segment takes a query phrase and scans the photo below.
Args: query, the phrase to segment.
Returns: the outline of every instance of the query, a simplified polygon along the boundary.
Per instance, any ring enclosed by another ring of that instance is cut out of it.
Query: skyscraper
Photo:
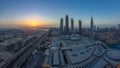
[[[63,27],[63,18],[61,18],[60,21],[60,34],[63,34],[64,30],[63,32],[64,25]]]
[[[120,24],[118,24],[118,30],[120,30]]]
[[[96,30],[96,25],[94,25],[94,33]]]
[[[65,28],[65,33],[68,34],[69,34],[69,19],[68,15],[66,15],[65,20],[66,27]]]
[[[80,19],[79,22],[79,34],[82,35],[82,23]]]
[[[94,25],[92,15],[91,17],[90,28],[90,38],[93,39],[94,39]]]
[[[71,19],[71,31],[73,34],[74,30],[74,21],[72,17]]]

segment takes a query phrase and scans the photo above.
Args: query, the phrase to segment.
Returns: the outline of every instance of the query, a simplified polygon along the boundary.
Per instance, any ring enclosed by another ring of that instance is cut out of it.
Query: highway
[[[3,63],[0,67],[1,68],[21,68],[21,67],[25,62],[28,58],[28,57],[32,55],[33,51],[35,50],[36,44],[40,43],[47,37],[48,33],[49,32],[42,32],[37,39],[31,42],[29,43],[31,44],[29,44],[22,49],[16,54],[15,55],[15,56],[11,57],[13,58],[10,58]],[[34,47],[34,45],[35,45],[35,46]],[[39,45],[38,44],[38,46],[39,46]]]

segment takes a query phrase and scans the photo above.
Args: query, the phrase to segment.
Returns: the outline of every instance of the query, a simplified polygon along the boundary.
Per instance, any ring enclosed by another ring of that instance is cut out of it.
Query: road
[[[38,37],[35,41],[32,42],[21,50],[20,49],[19,53],[15,54],[15,56],[11,58],[10,58],[3,63],[0,67],[1,68],[20,68],[24,63],[28,57],[32,54],[35,49],[35,46],[34,45],[43,41],[48,34],[48,32],[43,32],[39,35],[39,39]]]

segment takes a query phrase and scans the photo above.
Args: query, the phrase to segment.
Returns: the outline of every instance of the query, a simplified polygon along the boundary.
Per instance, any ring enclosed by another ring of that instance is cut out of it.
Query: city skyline
[[[92,16],[94,19],[95,25],[99,25],[97,26],[104,25],[108,25],[106,26],[113,25],[118,25],[120,22],[120,18],[119,20],[120,14],[119,15],[120,9],[119,10],[120,3],[119,5],[120,1],[118,0],[96,0],[90,0],[92,1],[86,0],[28,0],[1,0],[0,3],[0,28],[1,26],[6,27],[6,26],[17,27],[24,27],[29,25],[30,26],[37,26],[35,25],[44,26],[48,26],[50,27],[55,26],[59,27],[59,19],[64,16],[64,19],[66,14],[67,14],[71,17],[69,19],[73,18],[75,26],[77,26],[78,22],[78,20],[81,20],[83,24],[83,26],[89,26],[90,24],[90,17]]]

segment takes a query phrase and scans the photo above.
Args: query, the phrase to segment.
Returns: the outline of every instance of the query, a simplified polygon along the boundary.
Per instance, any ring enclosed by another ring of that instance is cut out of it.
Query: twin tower
[[[68,35],[74,33],[75,32],[74,25],[74,21],[72,17],[71,20],[71,27],[69,27],[69,16],[67,14],[65,17],[65,24],[64,26],[64,21],[62,17],[60,20],[60,33],[61,35],[64,34]],[[79,28],[78,32],[81,36],[82,34],[82,23],[80,19],[79,22]]]

